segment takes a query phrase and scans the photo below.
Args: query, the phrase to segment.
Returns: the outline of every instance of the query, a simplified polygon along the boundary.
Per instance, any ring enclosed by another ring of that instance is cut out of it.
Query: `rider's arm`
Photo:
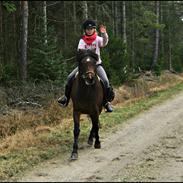
[[[101,33],[101,35],[103,39],[103,44],[100,46],[102,47],[106,46],[108,43],[109,39],[108,38],[108,34],[106,33]]]
[[[106,26],[102,25],[100,25],[99,29],[101,34],[101,38],[102,38],[99,45],[101,47],[103,47],[107,45],[109,40],[108,35],[106,30]]]

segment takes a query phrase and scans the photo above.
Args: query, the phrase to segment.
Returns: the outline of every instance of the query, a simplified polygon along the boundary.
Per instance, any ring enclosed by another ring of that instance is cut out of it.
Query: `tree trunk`
[[[3,49],[4,51],[3,42],[3,21],[2,23],[3,19],[2,4],[1,0],[0,3],[0,60],[2,64],[4,59],[3,58]]]
[[[168,56],[169,68],[170,72],[172,69],[172,54],[171,41],[171,35],[170,31],[171,33],[170,26],[169,24],[168,31],[168,52],[169,52]]]
[[[77,2],[73,1],[73,14],[74,28],[74,34],[77,35],[77,31],[76,24],[77,26],[76,17],[76,3]]]
[[[13,13],[12,17],[13,19],[13,59],[16,64],[17,64],[17,61],[19,56],[17,50],[17,39],[18,41],[17,37],[18,39],[17,32],[17,24],[18,22],[16,20],[16,13]]]
[[[97,23],[98,19],[98,3],[97,2],[99,1],[95,1],[94,5],[95,3],[94,7],[95,5],[95,20]]]
[[[47,43],[47,5],[46,1],[43,1],[43,15],[44,29],[45,43],[46,45]]]
[[[115,35],[118,36],[119,35],[118,32],[118,1],[114,1],[114,8],[115,12],[114,10],[115,16]]]
[[[112,27],[113,35],[115,35],[115,2],[114,1],[110,2],[112,3],[112,18],[113,16],[112,21]]]
[[[135,21],[133,9],[133,2],[131,2],[131,19],[132,23],[131,32],[131,65],[130,63],[132,69],[133,67],[134,69],[135,63],[135,27],[134,23]]]
[[[0,0],[0,35],[2,38],[2,18],[3,20],[2,15],[3,15],[2,12],[2,2]]]
[[[158,57],[159,43],[159,30],[160,29],[156,28],[155,35],[155,44],[154,51],[153,60],[151,68],[151,70],[153,70],[155,65],[157,64]],[[156,4],[155,8],[156,6],[156,18],[157,16],[156,20],[156,23],[158,26],[159,22],[159,1],[155,1],[155,6]]]
[[[84,21],[86,19],[88,19],[88,6],[87,1],[82,1],[83,17]]]
[[[168,25],[168,68],[171,72],[173,70],[172,65],[172,41],[173,37],[171,37],[172,33],[171,28],[172,24],[171,26],[172,22],[169,22]],[[172,3],[175,3],[173,2],[168,2],[170,3],[168,7],[168,17],[171,21],[170,16],[170,12],[171,14],[170,10],[172,7]]]
[[[66,12],[67,10],[66,7],[67,9],[66,5],[66,1],[62,2],[64,3],[64,46],[66,49],[67,41],[67,22],[66,22],[67,20],[66,15],[67,17],[67,13]]]
[[[160,33],[161,41],[161,45],[160,43],[161,47],[161,54],[164,58],[165,53],[164,49],[165,51],[164,37],[164,32],[162,29]],[[163,2],[161,2],[162,4],[160,5],[163,5],[159,7],[161,7],[161,10],[160,13],[161,11],[160,20],[161,25],[163,22],[163,16],[164,10],[163,12],[164,9],[163,4],[164,6]]]
[[[124,0],[123,3],[123,42],[126,46],[127,42],[126,29],[126,4]]]
[[[20,63],[21,71],[21,77],[22,81],[26,81],[27,77],[27,46],[28,30],[28,1],[23,1],[21,2],[22,10],[22,29],[21,46],[21,65]]]

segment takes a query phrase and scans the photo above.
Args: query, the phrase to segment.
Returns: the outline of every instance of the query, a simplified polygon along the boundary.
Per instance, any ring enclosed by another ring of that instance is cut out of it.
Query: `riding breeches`
[[[108,78],[106,73],[102,65],[97,65],[97,73],[99,77],[100,77],[104,84],[105,88],[109,88],[110,86]]]
[[[67,80],[67,84],[71,83],[70,82],[74,77],[78,71],[78,67],[77,67],[68,75]]]

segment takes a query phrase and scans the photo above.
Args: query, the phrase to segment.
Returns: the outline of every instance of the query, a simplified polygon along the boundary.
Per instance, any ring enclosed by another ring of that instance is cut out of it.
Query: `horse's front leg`
[[[76,160],[78,157],[78,139],[80,131],[80,122],[79,124],[80,117],[80,113],[75,111],[73,111],[74,126],[74,130],[73,131],[74,137],[73,150],[71,156],[71,160]]]
[[[93,139],[95,136],[94,127],[92,123],[92,126],[88,140],[88,144],[91,145],[93,145]]]
[[[97,148],[101,148],[101,146],[99,138],[99,115],[95,114],[96,115],[91,115],[92,122],[94,135],[95,135],[95,142],[94,147]]]

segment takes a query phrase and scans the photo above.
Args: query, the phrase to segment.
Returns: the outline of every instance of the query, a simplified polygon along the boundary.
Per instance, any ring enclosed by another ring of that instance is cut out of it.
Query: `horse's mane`
[[[79,50],[77,53],[76,58],[78,63],[79,62],[83,59],[83,58],[87,56],[91,56],[93,58],[97,61],[98,61],[98,55],[92,50]]]

